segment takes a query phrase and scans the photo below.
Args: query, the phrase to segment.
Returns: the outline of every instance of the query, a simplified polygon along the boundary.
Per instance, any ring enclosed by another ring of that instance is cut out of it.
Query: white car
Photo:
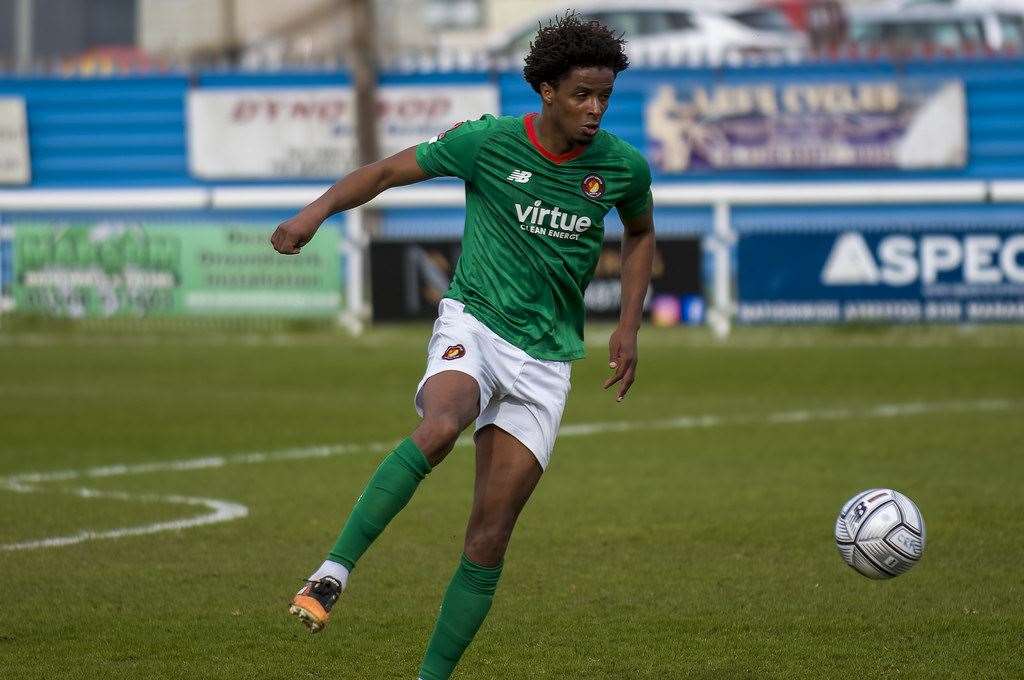
[[[909,1],[894,7],[849,12],[849,40],[862,46],[898,49],[932,48],[956,51],[983,48],[999,50],[1024,48],[1024,8],[1007,4],[982,5],[976,2],[954,3]]]
[[[654,2],[638,0],[632,2],[592,2],[568,6],[586,18],[597,20],[622,33],[627,41],[627,56],[638,61],[670,62],[680,60],[694,59],[718,62],[732,55],[741,55],[797,53],[806,48],[806,37],[796,32],[753,29],[723,14],[694,7],[692,3]],[[536,17],[492,39],[489,51],[493,56],[520,60],[527,52],[540,24],[553,17],[547,14]]]

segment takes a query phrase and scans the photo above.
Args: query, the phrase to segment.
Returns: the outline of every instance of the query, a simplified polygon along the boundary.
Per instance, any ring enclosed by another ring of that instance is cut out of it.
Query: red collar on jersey
[[[537,151],[546,158],[558,164],[572,160],[582,154],[588,147],[581,145],[563,154],[555,154],[546,149],[540,141],[535,128],[534,121],[538,113],[530,113],[525,115],[523,120],[525,131],[530,141]]]

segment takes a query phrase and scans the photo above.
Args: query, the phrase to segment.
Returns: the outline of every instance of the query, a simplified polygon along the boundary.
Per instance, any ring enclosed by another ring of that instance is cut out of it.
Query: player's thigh
[[[473,422],[480,410],[480,389],[476,378],[469,374],[458,370],[445,370],[427,378],[422,388],[421,401],[424,421],[451,420],[457,423],[459,433]]]

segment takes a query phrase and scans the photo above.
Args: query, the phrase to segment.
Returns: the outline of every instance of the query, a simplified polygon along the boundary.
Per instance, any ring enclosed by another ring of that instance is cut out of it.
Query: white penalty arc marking
[[[146,474],[216,469],[236,465],[244,465],[385,452],[394,444],[377,442],[360,444],[338,444],[144,463],[111,465],[75,470],[21,473],[0,479],[0,489],[18,493],[61,492],[84,498],[99,498],[141,503],[157,503],[206,508],[208,512],[197,516],[148,524],[100,531],[84,530],[73,534],[0,545],[0,552],[67,546],[93,540],[112,539],[185,529],[242,519],[248,515],[249,508],[239,503],[219,499],[174,495],[137,494],[119,491],[106,491],[84,488],[42,487],[46,484]],[[753,424],[785,425],[818,421],[905,417],[931,414],[1009,411],[1023,406],[1020,402],[1004,399],[985,399],[971,401],[915,402],[884,404],[866,408],[843,408],[787,411],[756,415],[702,415],[638,421],[617,421],[573,424],[561,426],[558,437],[562,438],[657,429],[690,429]],[[472,445],[472,436],[463,436],[458,442],[459,447]]]
[[[199,516],[165,521],[139,526],[118,528],[104,531],[84,530],[73,534],[23,542],[0,545],[1,551],[11,551],[68,546],[92,540],[111,539],[150,534],[166,531],[179,530],[240,519],[246,517],[249,511],[245,505],[223,500],[175,495],[155,495],[133,494],[122,492],[104,492],[91,489],[64,490],[82,498],[107,498],[133,502],[171,504],[206,507],[210,512]]]

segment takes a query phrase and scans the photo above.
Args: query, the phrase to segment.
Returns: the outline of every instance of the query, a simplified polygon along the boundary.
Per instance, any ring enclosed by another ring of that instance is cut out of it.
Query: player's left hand
[[[603,386],[606,390],[617,383],[620,384],[617,396],[618,403],[623,400],[634,381],[637,358],[637,331],[619,326],[615,329],[609,340],[609,366],[614,372],[612,376],[606,379]]]

